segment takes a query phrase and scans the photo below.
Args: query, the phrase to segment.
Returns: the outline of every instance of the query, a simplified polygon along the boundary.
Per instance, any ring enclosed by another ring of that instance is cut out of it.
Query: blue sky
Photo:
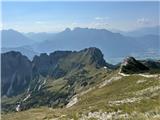
[[[2,2],[2,17],[3,29],[8,29],[12,28],[22,32],[56,32],[64,30],[67,27],[71,28],[78,27],[100,28],[111,29],[123,30],[127,31],[143,27],[147,27],[159,25],[159,6],[158,2]]]

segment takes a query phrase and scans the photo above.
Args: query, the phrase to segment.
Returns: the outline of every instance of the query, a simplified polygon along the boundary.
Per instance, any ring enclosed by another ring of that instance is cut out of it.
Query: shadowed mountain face
[[[5,53],[1,55],[1,59],[2,65],[1,63],[2,77],[1,85],[2,87],[2,96],[4,95],[11,96],[16,95],[20,93],[24,92],[24,91],[27,87],[31,79],[32,72],[32,68],[31,63],[25,55],[24,57],[21,53],[12,51],[11,52]]]
[[[71,51],[57,51],[53,53],[52,53],[49,55],[48,55],[45,53],[40,54],[40,56],[36,56],[34,57],[32,62],[33,66],[33,70],[35,74],[35,75],[40,74],[44,76],[51,75],[53,74],[55,70],[57,71],[59,66],[58,64],[59,60],[64,58],[68,55],[72,53]],[[59,70],[58,74],[59,72],[59,76],[61,72],[62,75],[63,72]]]

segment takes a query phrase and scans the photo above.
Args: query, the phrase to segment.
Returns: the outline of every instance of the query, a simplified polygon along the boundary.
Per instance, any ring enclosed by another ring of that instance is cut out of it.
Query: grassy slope
[[[90,112],[100,111],[105,112],[114,112],[120,110],[123,112],[121,113],[127,113],[130,117],[130,119],[159,119],[151,117],[153,116],[160,115],[160,76],[152,78],[148,78],[137,75],[134,75],[123,77],[120,80],[114,81],[107,85],[101,88],[99,88],[99,84],[105,80],[112,78],[114,76],[119,76],[117,71],[112,72],[108,75],[105,74],[107,74],[104,70],[99,73],[94,72],[89,74],[94,76],[95,80],[97,83],[93,85],[90,86],[94,87],[94,89],[83,95],[78,97],[79,102],[73,106],[69,108],[63,108],[51,109],[46,107],[42,107],[16,113],[11,113],[3,115],[2,116],[2,120],[46,120],[54,118],[58,118],[58,120],[64,120],[73,118],[75,120],[79,118],[83,115],[87,115]],[[49,89],[53,90],[62,88],[65,83],[63,80],[59,80],[51,83],[49,83],[49,85],[54,86],[57,88],[53,87],[49,88]],[[127,99],[131,99],[133,98],[142,99],[132,102],[128,102],[121,104],[117,105],[112,101],[122,101]],[[148,116],[146,117],[145,113],[146,114],[147,112]],[[138,82],[138,81],[143,81],[139,83]],[[136,111],[136,114],[132,114],[135,113]]]

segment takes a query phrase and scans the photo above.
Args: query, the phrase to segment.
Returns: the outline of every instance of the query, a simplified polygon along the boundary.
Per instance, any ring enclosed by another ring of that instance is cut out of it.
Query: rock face
[[[92,65],[96,67],[101,67],[105,66],[110,67],[109,64],[107,64],[103,58],[103,54],[101,52],[98,48],[89,48],[76,52],[75,50],[74,52],[70,51],[56,51],[48,55],[45,53],[43,53],[39,56],[35,56],[32,62],[28,60],[29,59],[21,54],[22,53],[12,51],[12,52],[3,53],[2,56],[2,96],[4,95],[11,96],[16,95],[24,91],[28,86],[31,80],[32,84],[34,79],[34,78],[38,76],[42,76],[45,77],[49,76],[56,79],[62,77],[74,69],[80,69],[85,66],[88,65]],[[36,84],[36,82],[33,83]]]
[[[45,77],[48,76],[46,75],[52,76],[59,70],[60,73],[60,69],[58,69],[59,64],[58,66],[58,64],[60,60],[64,58],[68,55],[72,53],[71,51],[56,51],[54,52],[49,55],[48,55],[45,53],[40,54],[40,56],[35,56],[32,62],[33,68],[33,72],[35,75],[39,74]],[[57,76],[55,75],[54,77],[61,77],[61,75],[57,75]]]
[[[85,62],[88,62],[88,64],[93,64],[97,67],[101,67],[106,65],[106,63],[104,59],[103,60],[103,55],[101,51],[99,50],[101,49],[95,48],[94,47],[92,48],[85,49],[79,52],[82,54],[85,53],[86,55],[86,59],[88,55],[88,58],[89,56],[88,61]],[[107,66],[109,66],[108,64]]]
[[[132,57],[127,57],[123,62],[121,65],[121,69],[120,72],[128,74],[138,73],[145,72],[149,70],[149,68],[147,67],[139,61]]]
[[[2,77],[2,82],[1,80],[2,89],[1,96],[5,95],[9,96],[16,95],[24,91],[27,87],[31,79],[32,69],[31,63],[28,59],[28,58],[22,55],[21,53],[12,51],[10,52],[4,53],[1,55],[2,65],[1,63]]]

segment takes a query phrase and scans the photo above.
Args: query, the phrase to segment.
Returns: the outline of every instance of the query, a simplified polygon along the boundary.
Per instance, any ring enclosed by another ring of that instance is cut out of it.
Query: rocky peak
[[[103,55],[100,49],[99,49],[95,47],[89,47],[91,48],[87,48],[81,51],[82,52],[86,53],[87,56],[90,57],[89,62],[91,64],[95,64],[98,68],[98,66],[101,67],[106,65],[106,63],[103,57]]]
[[[132,63],[134,64],[136,61],[137,60],[133,57],[126,57],[123,61],[122,65],[125,66],[129,64],[133,64]]]
[[[130,74],[134,73],[145,72],[150,69],[147,67],[139,61],[137,60],[133,57],[127,57],[127,59],[126,57],[121,65],[121,70],[120,71],[124,73]]]

